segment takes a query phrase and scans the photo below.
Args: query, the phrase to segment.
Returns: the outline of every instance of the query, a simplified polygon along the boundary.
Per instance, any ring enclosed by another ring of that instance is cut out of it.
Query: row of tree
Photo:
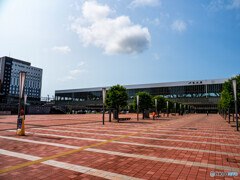
[[[157,111],[158,115],[160,111],[165,111],[166,113],[167,107],[167,100],[168,102],[168,112],[177,112],[181,111],[185,106],[185,108],[189,108],[188,104],[184,104],[177,102],[172,101],[161,96],[160,95],[153,97],[148,93],[146,92],[138,92],[134,97],[133,104],[129,104],[130,109],[137,111],[137,94],[139,97],[139,107],[138,107],[140,112],[144,113],[144,109],[145,110],[153,109],[151,110],[157,109]],[[107,91],[105,101],[107,108],[111,109],[115,109],[118,115],[118,113],[121,108],[123,109],[127,107],[128,106],[128,102],[127,102],[129,98],[127,93],[127,89],[125,87],[118,85],[115,86],[113,86]],[[157,107],[155,107],[155,99],[157,99]]]
[[[225,112],[227,111],[234,112],[235,105],[234,104],[234,98],[233,89],[232,80],[233,78],[231,78],[223,84],[223,91],[221,93],[221,98],[218,103],[218,108],[220,112]],[[240,106],[240,74],[233,79],[236,79],[237,81],[237,93],[238,101],[237,99],[238,105],[238,109]]]

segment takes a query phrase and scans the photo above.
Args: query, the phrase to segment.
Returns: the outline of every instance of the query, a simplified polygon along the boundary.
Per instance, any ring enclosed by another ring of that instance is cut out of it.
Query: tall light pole
[[[238,122],[238,114],[237,99],[237,80],[236,79],[232,79],[233,89],[234,94],[235,106],[236,121],[236,130],[239,131],[239,128],[238,125],[239,127]]]
[[[139,121],[139,95],[136,96],[137,100],[137,121]]]
[[[103,104],[103,124],[104,126],[104,122],[105,110],[105,100],[106,92],[106,88],[102,88],[102,92]]]

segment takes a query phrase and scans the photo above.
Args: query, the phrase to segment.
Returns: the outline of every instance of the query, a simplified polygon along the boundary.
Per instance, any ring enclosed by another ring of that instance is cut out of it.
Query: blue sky
[[[43,75],[42,96],[53,95],[55,90],[104,86],[150,83],[223,78],[228,78],[240,73],[240,0],[187,0],[183,1],[175,0],[100,0],[91,1],[77,0],[0,0],[0,56],[7,56],[31,62],[33,66],[43,68]]]

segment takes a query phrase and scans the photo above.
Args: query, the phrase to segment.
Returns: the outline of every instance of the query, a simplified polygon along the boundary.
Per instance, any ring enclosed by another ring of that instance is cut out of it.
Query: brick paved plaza
[[[162,117],[156,120],[148,119],[137,122],[136,118],[136,114],[131,114],[119,115],[122,117],[132,117],[132,120],[119,123],[112,123],[106,122],[104,126],[102,124],[102,114],[85,114],[81,115],[27,115],[25,123],[26,131],[26,136],[16,136],[16,116],[0,116],[0,179],[214,179],[240,179],[240,134],[220,116],[216,114],[211,114],[207,117],[206,114],[194,114],[182,116]],[[209,175],[211,171],[218,172],[237,172],[239,176],[216,176],[213,178]],[[108,114],[104,117],[108,122]]]

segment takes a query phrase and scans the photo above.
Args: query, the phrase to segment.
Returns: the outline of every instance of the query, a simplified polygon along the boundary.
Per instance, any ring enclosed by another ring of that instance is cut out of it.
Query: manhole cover
[[[226,157],[227,161],[227,162],[236,163],[240,163],[240,160],[227,158]]]

